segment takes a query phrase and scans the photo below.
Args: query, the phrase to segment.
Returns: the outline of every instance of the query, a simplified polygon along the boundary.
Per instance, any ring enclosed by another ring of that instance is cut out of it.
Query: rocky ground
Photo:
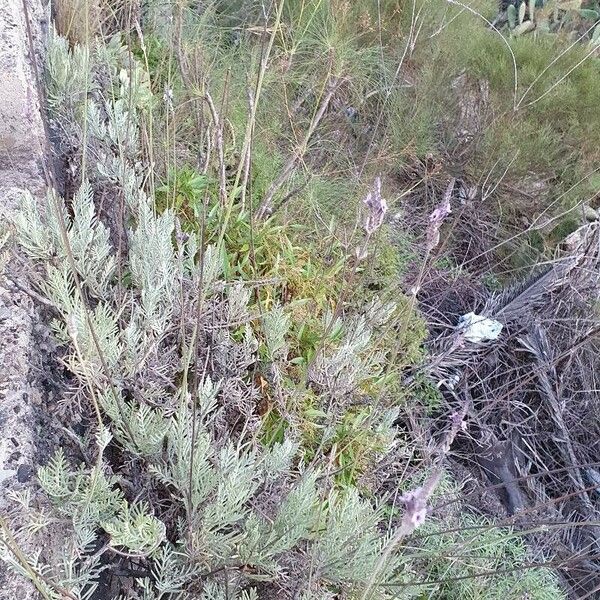
[[[40,197],[45,193],[47,183],[47,141],[42,116],[38,79],[43,48],[47,9],[40,0],[0,0],[0,71],[2,75],[2,91],[0,95],[0,208],[2,219],[17,205],[24,189]],[[45,443],[39,434],[42,422],[44,396],[38,383],[39,356],[36,340],[38,319],[33,301],[28,292],[27,278],[17,261],[11,260],[0,277],[0,400],[0,514],[6,514],[10,493],[17,491],[31,480]],[[3,563],[0,567],[0,598],[26,600],[37,597],[37,592],[21,577],[8,572]]]

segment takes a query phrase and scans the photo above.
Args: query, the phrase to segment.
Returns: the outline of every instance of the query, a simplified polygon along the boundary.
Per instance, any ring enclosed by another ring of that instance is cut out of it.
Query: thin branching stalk
[[[210,92],[207,89],[204,96],[209,108],[215,130],[215,145],[217,152],[219,180],[219,198],[222,206],[225,207],[227,203],[227,190],[226,169],[224,152],[223,129],[223,122],[217,111]]]
[[[341,83],[341,79],[328,76],[324,86],[325,92],[320,104],[310,123],[307,131],[303,139],[291,155],[278,177],[273,181],[268,189],[262,202],[257,211],[257,218],[263,219],[272,213],[274,209],[273,202],[275,196],[281,188],[288,180],[292,174],[297,163],[302,160],[307,150],[310,141],[313,135],[320,123],[327,109],[336,90]]]
[[[437,449],[434,468],[422,486],[404,495],[401,499],[405,504],[405,510],[400,525],[384,548],[364,589],[361,600],[368,600],[373,589],[378,585],[378,581],[388,562],[402,540],[411,534],[424,522],[429,500],[440,482],[443,471],[443,463],[457,435],[461,429],[469,408],[469,401],[464,401],[461,410],[453,415],[451,427]]]
[[[523,106],[525,108],[532,106],[547,96],[566,79],[579,67],[587,61],[591,57],[597,54],[597,47],[592,47],[583,58],[565,72],[558,80],[554,81],[552,85],[540,95]],[[525,93],[521,100],[522,102]]]
[[[523,93],[515,107],[515,109],[519,109],[528,95],[534,87],[536,83],[542,79],[549,69],[574,48],[595,28],[598,22],[595,22],[583,33],[567,47],[554,57],[543,70],[538,73],[531,83]],[[581,65],[588,57],[592,55],[595,49],[594,49],[589,53],[563,77],[553,84],[550,89],[533,101],[529,102],[526,107],[532,105],[541,99],[564,80],[576,67]]]
[[[278,34],[283,10],[285,4],[285,0],[279,0],[275,14],[274,22],[265,48],[263,48],[261,61],[257,79],[253,95],[253,102],[247,124],[238,167],[236,173],[232,194],[236,194],[247,160],[247,155],[251,152],[253,134],[256,122],[256,117],[263,87],[264,79],[267,70],[268,64],[275,39]],[[233,195],[229,202],[228,210],[225,221],[228,221],[233,201]],[[242,188],[241,193],[241,205],[245,208],[245,195],[246,191]],[[268,25],[266,19],[264,29],[266,35]]]
[[[77,271],[76,262],[72,251],[62,208],[59,204],[59,199],[57,195],[53,193],[53,200],[58,217],[59,227],[69,266],[76,287],[77,293],[81,301],[87,326],[91,334],[94,346],[101,364],[102,369],[106,378],[112,395],[123,419],[122,419],[128,434],[133,443],[135,443],[135,437],[129,424],[128,420],[124,417],[125,413],[122,400],[117,390],[107,362],[101,347],[86,301],[79,275]]]
[[[498,30],[496,26],[480,13],[471,7],[457,0],[445,0],[451,4],[457,5],[480,18],[501,38],[511,57],[513,72],[513,107],[515,111],[518,106],[517,93],[518,95],[518,69],[515,55],[508,41],[502,33]]]

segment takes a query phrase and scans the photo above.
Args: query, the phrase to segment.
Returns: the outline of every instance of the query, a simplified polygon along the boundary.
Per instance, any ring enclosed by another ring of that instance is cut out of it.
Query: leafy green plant
[[[203,197],[209,186],[209,181],[206,175],[198,174],[190,165],[171,170],[165,183],[157,187],[156,192],[157,208],[162,209],[167,207],[171,207],[191,222],[201,213],[201,209]]]

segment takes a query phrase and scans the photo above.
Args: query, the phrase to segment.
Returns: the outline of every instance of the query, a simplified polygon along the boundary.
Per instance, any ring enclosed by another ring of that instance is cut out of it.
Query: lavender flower
[[[163,100],[168,110],[172,112],[174,111],[173,98],[173,89],[166,86],[164,92],[163,96]]]
[[[426,249],[428,253],[439,244],[440,238],[439,230],[446,217],[452,213],[450,201],[455,184],[455,178],[452,178],[448,185],[441,202],[429,216],[429,224],[427,230],[427,240]]]
[[[369,211],[364,228],[369,236],[376,231],[383,223],[388,207],[386,200],[382,197],[381,190],[381,178],[379,175],[375,180],[373,189],[369,192],[363,201]]]
[[[411,529],[415,529],[424,523],[427,513],[427,498],[423,487],[418,487],[403,494],[400,499],[405,504],[405,520],[409,525]]]

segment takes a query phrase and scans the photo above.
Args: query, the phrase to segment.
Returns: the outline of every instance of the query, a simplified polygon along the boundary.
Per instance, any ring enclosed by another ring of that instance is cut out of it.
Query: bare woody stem
[[[205,99],[208,105],[215,128],[215,144],[217,152],[219,165],[219,197],[221,205],[225,206],[227,202],[227,195],[226,174],[224,153],[223,130],[223,123],[217,111],[211,95],[207,89],[205,95]]]
[[[321,121],[341,80],[331,75],[326,82],[326,92],[322,99],[318,109],[313,117],[306,133],[303,139],[292,154],[279,175],[271,184],[257,212],[257,218],[262,219],[267,217],[274,211],[273,201],[276,194],[289,179],[295,167],[305,154],[310,140]]]

